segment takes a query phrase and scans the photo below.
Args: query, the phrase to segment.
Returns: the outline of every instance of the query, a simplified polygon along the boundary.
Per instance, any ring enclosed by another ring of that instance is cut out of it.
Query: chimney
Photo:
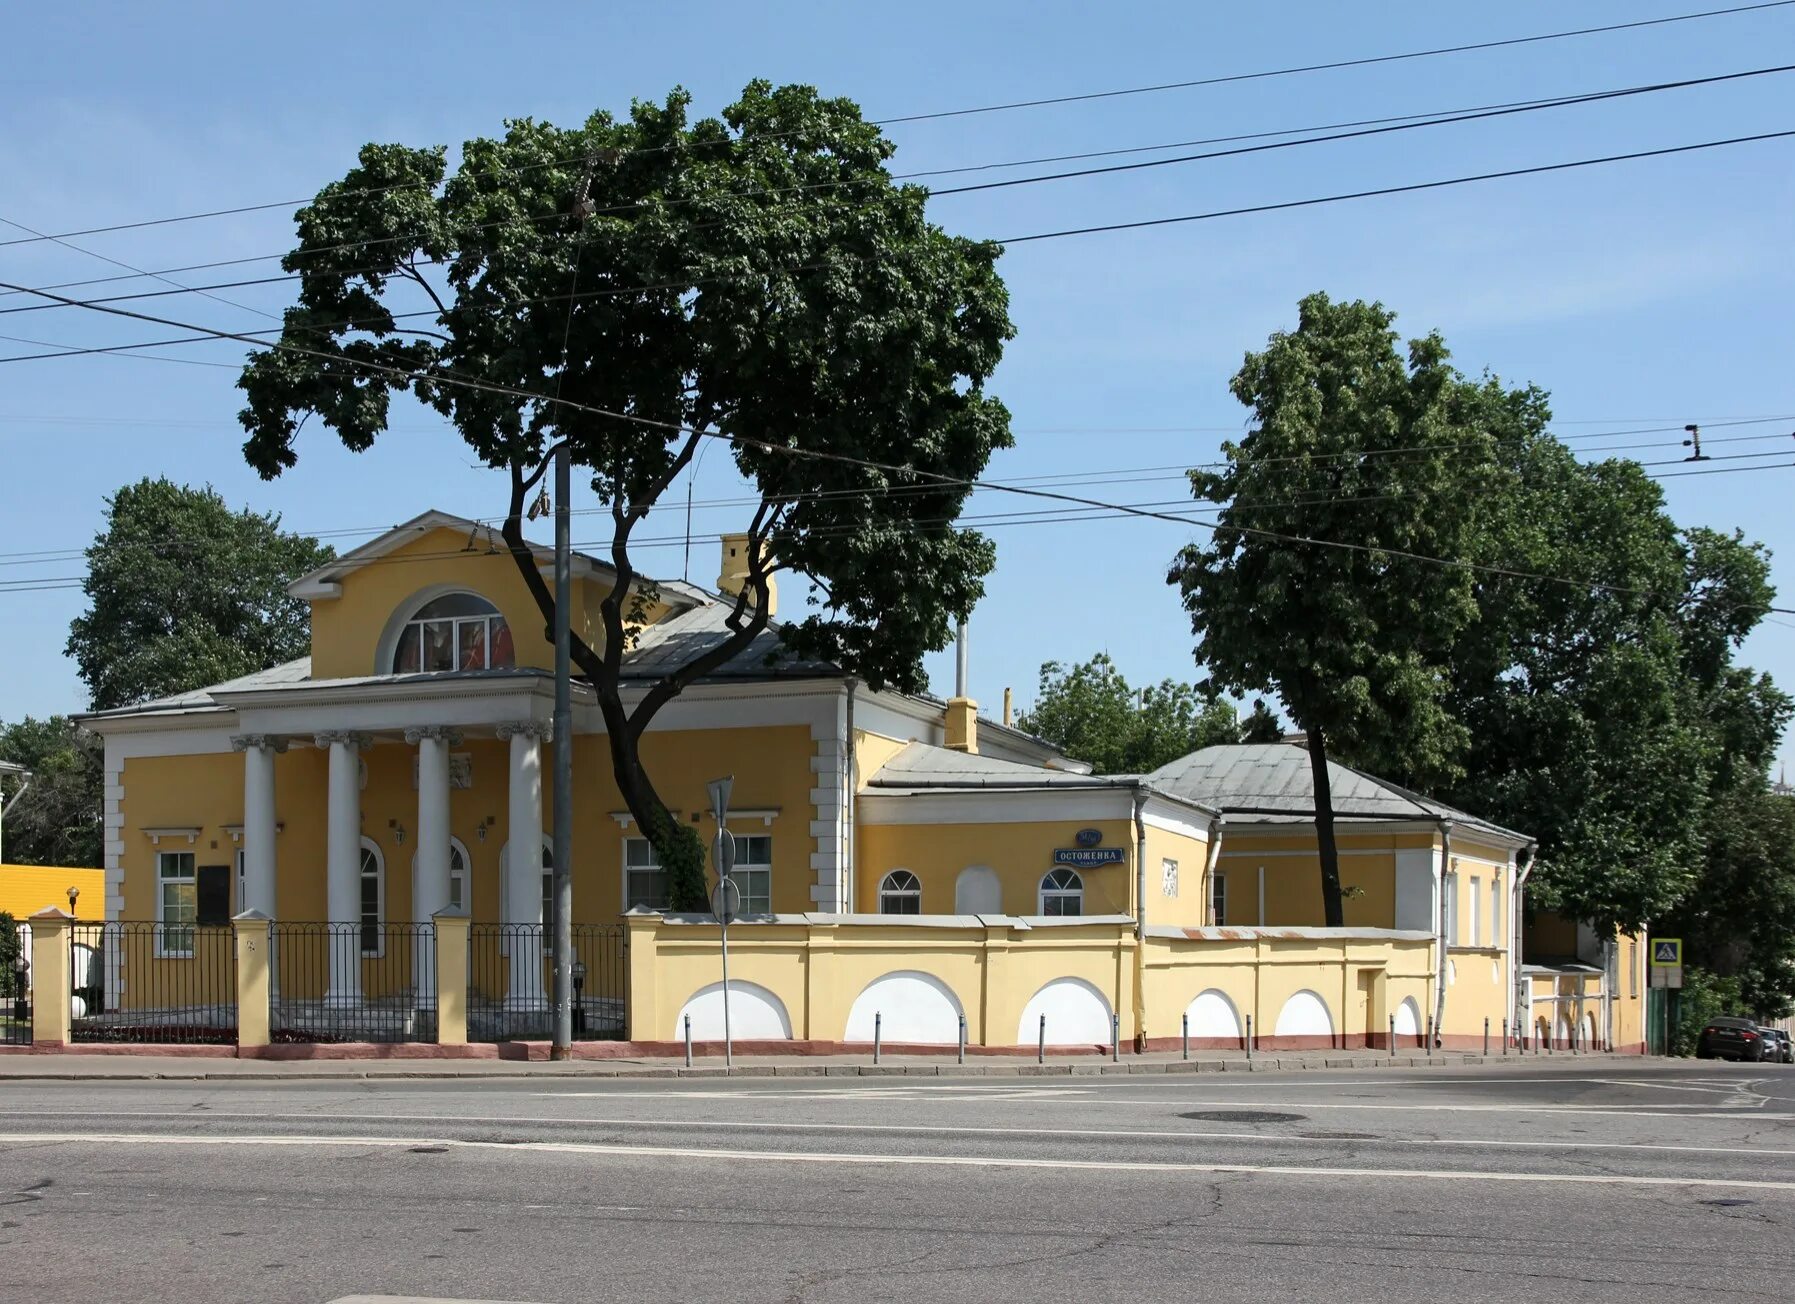
[[[715,585],[719,593],[730,598],[737,596],[748,581],[749,571],[748,554],[751,537],[746,533],[729,533],[721,536],[720,572]],[[769,617],[775,614],[777,597],[776,581],[769,576],[767,583],[768,596],[767,613]]]
[[[977,704],[966,695],[967,689],[969,658],[967,624],[963,621],[958,625],[955,694],[947,703],[945,717],[945,746],[950,749],[973,754],[977,754]]]

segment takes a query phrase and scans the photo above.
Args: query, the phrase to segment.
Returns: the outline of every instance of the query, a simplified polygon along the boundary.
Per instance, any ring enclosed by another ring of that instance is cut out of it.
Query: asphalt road
[[[201,1083],[4,1083],[0,1093],[0,1301],[212,1301],[317,1304],[359,1294],[534,1301],[1193,1300],[1641,1300],[1699,1293],[1747,1299],[1795,1298],[1795,1068],[1765,1065],[1648,1065],[1597,1057],[1570,1064],[1133,1078]]]

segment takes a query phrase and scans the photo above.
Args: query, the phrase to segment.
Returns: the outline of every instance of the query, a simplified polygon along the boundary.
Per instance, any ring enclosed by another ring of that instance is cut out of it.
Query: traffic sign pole
[[[718,884],[712,899],[713,914],[719,920],[725,1043],[725,1072],[733,1069],[733,1047],[728,957],[728,923],[735,913],[736,905],[730,901],[730,890],[735,887],[730,876],[735,860],[735,842],[727,827],[728,804],[733,784],[733,776],[725,776],[707,785],[718,830],[713,857],[718,876]]]

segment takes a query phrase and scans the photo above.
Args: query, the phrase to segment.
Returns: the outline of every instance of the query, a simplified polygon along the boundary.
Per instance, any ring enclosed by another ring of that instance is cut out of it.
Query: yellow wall
[[[79,916],[98,918],[104,914],[104,870],[90,868],[75,868],[0,864],[0,912],[9,913],[17,920],[25,920],[31,915],[47,908],[69,910],[68,889],[73,886],[79,893],[76,912]]]
[[[1085,888],[1084,915],[1132,913],[1133,845],[1132,821],[1126,818],[1109,820],[925,825],[861,824],[856,827],[856,910],[877,914],[879,883],[890,870],[904,868],[918,876],[922,890],[921,913],[949,914],[954,912],[956,878],[963,868],[987,865],[995,871],[1001,885],[1004,914],[1031,916],[1039,913],[1038,894],[1042,878],[1053,868],[1053,849],[1073,846],[1076,828],[1097,827],[1103,834],[1103,846],[1126,848],[1129,856],[1122,863],[1079,869]]]
[[[1032,997],[1051,980],[1072,976],[1098,989],[1121,1019],[1125,1042],[1134,1030],[1133,972],[1135,940],[1128,926],[1096,924],[1033,929],[856,923],[820,925],[743,925],[730,930],[731,979],[764,987],[783,1002],[795,1039],[833,1044],[845,1040],[848,1016],[856,998],[876,979],[897,970],[928,973],[950,989],[967,1018],[969,1043],[997,1047],[1018,1045],[1022,1012]],[[1250,1014],[1261,1046],[1274,1045],[1278,1014],[1295,993],[1312,990],[1327,1003],[1339,1046],[1379,1042],[1388,1012],[1406,996],[1426,1011],[1431,991],[1431,945],[1421,940],[1264,937],[1246,940],[1148,939],[1144,954],[1149,1046],[1176,1045],[1185,1009],[1201,991],[1224,991],[1243,1018]],[[637,917],[630,920],[629,1031],[635,1041],[675,1041],[681,1013],[690,997],[719,981],[717,929]]]
[[[1209,844],[1202,839],[1148,825],[1146,832],[1146,917],[1149,925],[1200,926],[1206,922],[1206,886],[1203,878]],[[1168,897],[1163,891],[1164,863],[1168,859],[1178,862],[1177,895]]]
[[[1217,870],[1227,876],[1227,924],[1247,926],[1258,924],[1258,870],[1265,869],[1265,926],[1322,926],[1325,922],[1318,858],[1313,831],[1292,834],[1225,831]],[[1341,886],[1350,893],[1343,903],[1344,924],[1349,928],[1392,927],[1395,906],[1395,853],[1399,850],[1430,848],[1438,844],[1430,833],[1344,834],[1339,837]]]

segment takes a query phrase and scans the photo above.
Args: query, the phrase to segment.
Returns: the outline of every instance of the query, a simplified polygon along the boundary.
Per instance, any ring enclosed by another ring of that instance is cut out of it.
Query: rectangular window
[[[158,955],[188,958],[194,954],[194,925],[197,915],[197,878],[194,852],[162,852],[157,854],[158,891]]]
[[[1640,949],[1637,937],[1631,937],[1628,942],[1628,956],[1629,992],[1630,998],[1637,999],[1639,995],[1639,953]]]
[[[239,848],[235,853],[235,870],[236,900],[235,913],[242,913],[248,909],[246,893],[246,851]]]
[[[665,872],[659,865],[651,842],[647,838],[631,837],[625,839],[624,873],[625,911],[640,907],[657,910],[667,910],[667,885]]]
[[[381,905],[381,882],[377,872],[370,872],[367,863],[367,856],[364,851],[364,865],[360,880],[360,947],[363,955],[376,956],[382,954],[384,938]]]
[[[1217,927],[1227,926],[1227,882],[1225,873],[1217,872],[1212,875],[1210,886],[1210,925]]]
[[[736,864],[731,874],[740,894],[740,913],[744,915],[771,914],[771,835],[736,835]]]
[[[1483,945],[1482,924],[1482,880],[1480,876],[1471,876],[1470,881],[1470,946],[1477,947]]]

